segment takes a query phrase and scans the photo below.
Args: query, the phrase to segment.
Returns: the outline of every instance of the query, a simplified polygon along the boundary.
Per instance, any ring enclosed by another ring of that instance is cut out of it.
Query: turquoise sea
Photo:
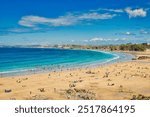
[[[100,64],[110,62],[121,58],[123,59],[127,58],[128,59],[132,59],[129,57],[122,57],[124,54],[123,55],[114,53],[109,53],[100,51],[82,50],[61,49],[47,48],[0,48],[0,75],[14,73],[33,72],[59,69],[64,68],[73,67],[77,67],[95,64]]]

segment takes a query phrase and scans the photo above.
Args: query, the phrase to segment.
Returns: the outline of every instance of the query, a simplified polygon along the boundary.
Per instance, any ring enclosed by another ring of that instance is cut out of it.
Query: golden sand
[[[55,100],[62,99],[64,100],[69,99],[76,99],[74,100],[83,99],[91,99],[102,100],[106,99],[111,100],[127,100],[137,96],[138,95],[148,97],[150,96],[150,60],[139,60],[135,61],[116,63],[104,66],[100,66],[92,68],[70,69],[61,71],[45,73],[36,74],[30,75],[18,76],[6,78],[0,78],[0,99],[17,100],[23,99],[27,100],[36,99],[36,100],[43,99]]]

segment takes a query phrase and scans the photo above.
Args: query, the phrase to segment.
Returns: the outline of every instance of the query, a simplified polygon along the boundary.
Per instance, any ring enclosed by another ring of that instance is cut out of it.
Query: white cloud
[[[75,40],[71,40],[71,42],[75,42]]]
[[[121,9],[108,9],[108,11],[119,13],[123,13],[124,11]]]
[[[134,9],[134,10],[130,8],[126,8],[125,11],[128,13],[129,17],[129,18],[136,17],[146,17],[147,13],[147,11],[142,8],[136,9]]]
[[[105,11],[118,13],[123,13],[125,11],[122,9],[115,9],[103,8],[99,8],[95,10],[89,10],[93,12],[96,11]]]
[[[144,30],[140,30],[140,34],[149,34],[149,32]]]
[[[114,33],[117,35],[125,35],[130,36],[137,35],[135,33],[127,31],[128,32],[122,32]]]
[[[27,27],[35,27],[39,25],[53,26],[57,27],[58,26],[69,26],[74,25],[80,22],[92,20],[102,20],[111,19],[116,16],[116,14],[112,14],[106,13],[102,14],[95,12],[91,13],[87,13],[79,14],[78,15],[70,13],[64,16],[60,16],[57,18],[49,18],[37,16],[32,16],[34,15],[28,16],[23,16],[19,22],[18,21],[19,25]]]
[[[124,33],[127,35],[128,35],[132,34],[129,32]]]
[[[23,16],[19,22],[18,23],[19,25],[27,27],[38,27],[38,25],[52,26],[56,27],[61,26],[69,26],[74,25],[80,23],[84,23],[85,21],[98,20],[102,20],[111,19],[119,14],[114,14],[116,13],[121,13],[126,12],[128,13],[130,18],[135,17],[145,17],[147,14],[147,10],[141,9],[143,8],[137,9],[132,10],[131,8],[121,9],[113,9],[101,8],[97,9],[99,10],[91,11],[91,10],[85,13],[77,13],[79,14],[72,13],[68,13],[67,15],[56,17],[58,18],[50,18],[38,16],[31,15],[29,16]],[[99,13],[100,9],[101,10],[105,11],[105,13]],[[90,23],[89,21],[88,23]]]
[[[30,27],[34,28],[39,26],[38,25],[52,26],[56,27],[61,26],[68,26],[75,25],[81,23],[83,23],[87,21],[90,23],[89,21],[94,20],[101,20],[112,19],[112,18],[117,16],[118,15],[114,13],[121,13],[126,12],[128,13],[130,18],[135,17],[145,17],[147,14],[146,10],[145,10],[141,8],[132,10],[131,8],[121,9],[112,9],[102,8],[98,8],[100,9],[91,12],[91,10],[85,13],[77,13],[79,14],[72,13],[68,13],[67,15],[56,17],[58,18],[50,18],[38,16],[31,15],[29,16],[23,16],[19,22],[17,23],[20,25],[26,27]],[[107,13],[99,13],[100,10],[107,11]]]
[[[99,41],[103,42],[116,41],[124,41],[129,39],[127,38],[105,38],[99,37],[95,37],[86,42],[97,42]]]
[[[89,42],[89,40],[82,40],[85,42]]]
[[[20,21],[19,20],[19,24],[22,26],[29,27],[34,27],[38,25],[42,25],[40,24],[44,25],[57,26],[65,26],[72,25],[76,23],[76,19],[75,21],[74,16],[68,15],[67,16],[63,17],[65,16],[62,16],[58,18],[48,18],[37,16],[26,16],[22,17]]]
[[[9,32],[20,33],[25,32],[29,32],[29,30],[27,29],[17,28],[13,28],[15,29],[8,29]]]
[[[103,10],[106,11],[119,13],[123,13],[125,11],[122,9],[113,9],[103,8],[99,8],[99,10]]]
[[[95,38],[90,39],[90,41],[94,41],[92,42],[99,41],[104,41],[104,39],[99,37],[95,37]]]
[[[124,35],[136,35],[133,33],[128,31],[124,33],[126,34]]]
[[[81,20],[87,20],[85,19],[89,20],[87,19],[92,20],[98,20],[111,19],[117,15],[115,14],[107,14],[109,13],[100,14],[96,12],[92,13],[86,13],[79,16],[77,17]]]

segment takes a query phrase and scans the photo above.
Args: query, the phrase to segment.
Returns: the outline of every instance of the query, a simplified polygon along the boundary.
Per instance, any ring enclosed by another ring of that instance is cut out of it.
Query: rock
[[[77,85],[73,84],[69,84],[70,89],[71,87],[75,87]]]
[[[10,89],[5,89],[5,93],[9,93],[13,91]]]
[[[108,82],[107,86],[114,86],[116,84],[113,83],[109,84]]]
[[[28,78],[23,78],[23,80],[28,80]]]
[[[46,89],[42,88],[37,89],[41,92],[45,92],[45,90]]]
[[[49,98],[43,95],[35,95],[29,98],[25,98],[28,100],[48,100]]]
[[[90,74],[95,74],[95,72],[88,71],[85,73]]]
[[[95,99],[95,93],[91,92],[88,90],[83,89],[79,89],[73,88],[75,89],[67,89],[65,92],[65,96],[66,94],[67,99],[80,99],[87,100],[91,100]]]
[[[150,59],[150,56],[140,56],[136,59],[141,60]]]
[[[15,82],[20,83],[21,83],[21,80],[18,80]]]
[[[134,95],[132,96],[131,100],[150,100],[150,96],[145,96],[141,94],[136,95],[138,96]]]

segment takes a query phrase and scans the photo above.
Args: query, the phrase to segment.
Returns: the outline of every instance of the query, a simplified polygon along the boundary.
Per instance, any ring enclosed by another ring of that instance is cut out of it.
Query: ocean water
[[[61,68],[86,65],[93,63],[104,63],[112,60],[117,59],[118,56],[115,54],[110,54],[110,53],[86,50],[76,50],[62,49],[38,48],[0,48],[0,74],[17,73],[19,73],[27,71],[33,72],[38,71],[51,70]]]

